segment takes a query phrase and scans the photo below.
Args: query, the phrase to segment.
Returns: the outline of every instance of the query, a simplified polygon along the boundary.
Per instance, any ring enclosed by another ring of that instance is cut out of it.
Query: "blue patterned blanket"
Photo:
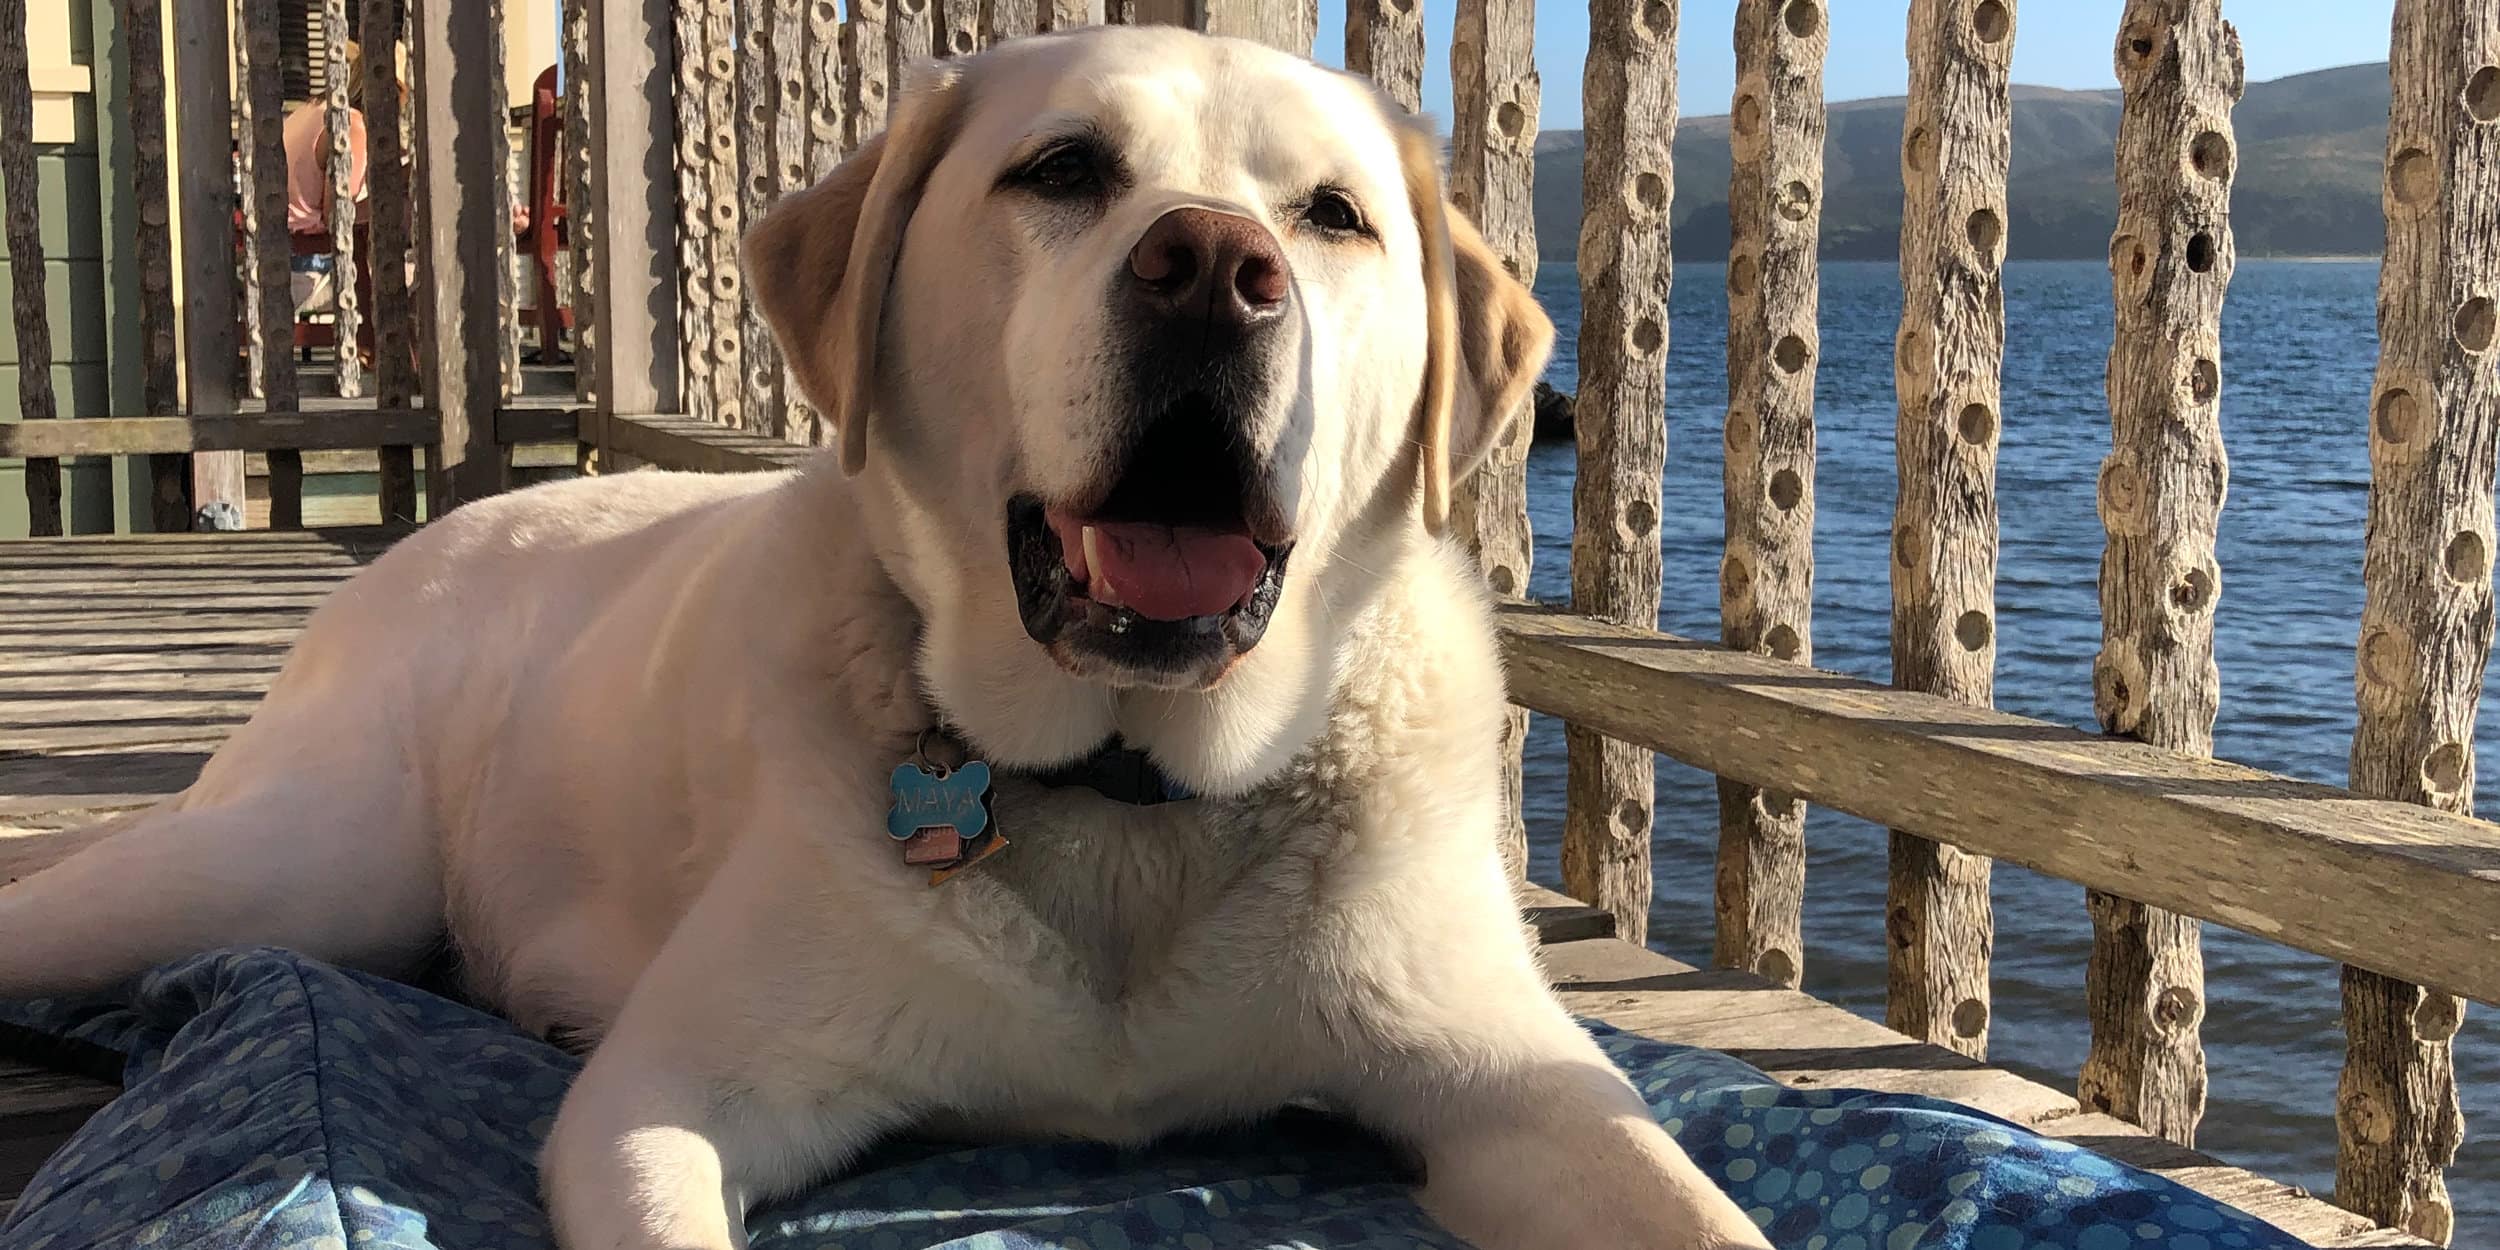
[[[492,1016],[420,991],[269,950],[208,954],[157,970],[117,1002],[0,1005],[0,1050],[78,1051],[124,1062],[127,1089],[45,1165],[0,1233],[5,1250],[146,1246],[154,1250],[237,1250],[252,1247],[544,1250],[550,1239],[536,1200],[533,1156],[577,1062]],[[1914,1097],[1785,1087],[1727,1056],[1590,1028],[1641,1089],[1662,1122],[1782,1246],[1810,1250],[2290,1250],[2303,1244],[2245,1214],[2163,1180],[1956,1105]],[[1257,1127],[1177,1139],[1140,1152],[1083,1144],[966,1148],[912,1142],[887,1145],[841,1179],[756,1213],[750,1224],[758,1250],[1125,1250],[1132,1247],[1247,1250],[1287,1247],[1464,1248],[1417,1210],[1380,1145],[1320,1117],[1286,1116]]]

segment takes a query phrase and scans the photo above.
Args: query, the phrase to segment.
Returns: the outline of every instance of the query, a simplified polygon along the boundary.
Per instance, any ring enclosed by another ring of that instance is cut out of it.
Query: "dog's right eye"
[[[1100,151],[1092,145],[1076,139],[1053,144],[1011,171],[1006,181],[1011,185],[1054,198],[1075,198],[1097,194],[1106,183]]]

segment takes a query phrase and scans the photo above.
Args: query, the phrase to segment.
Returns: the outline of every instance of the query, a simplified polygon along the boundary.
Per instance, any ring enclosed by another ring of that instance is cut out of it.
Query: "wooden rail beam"
[[[1660,499],[1666,452],[1665,373],[1672,266],[1669,240],[1676,100],[1675,38],[1679,11],[1673,0],[1604,0],[1591,6],[1592,23],[1584,75],[1584,211],[1578,260],[1581,289],[1571,571],[1573,605],[1583,614],[1630,624],[1655,625],[1661,592]],[[1583,899],[1609,913],[1626,941],[1643,942],[1652,894],[1650,848],[1654,819],[1655,762],[1648,750],[1567,725],[1566,877]]]
[[[2394,11],[2390,65],[2392,89],[2384,203],[2387,233],[2380,278],[2378,363],[2370,424],[2372,483],[2365,547],[2365,596],[2355,686],[2360,711],[2349,764],[2355,793],[2470,813],[2475,789],[2474,727],[2492,641],[2495,443],[2500,443],[2500,377],[2494,366],[2500,318],[2500,0],[2405,0]],[[2348,1052],[2338,1091],[2337,1202],[2370,1218],[2445,1244],[2455,1221],[2443,1174],[2463,1136],[2451,1046],[2464,1012],[2455,987],[2401,968],[2348,969],[2342,981]],[[2408,898],[2379,916],[2394,921],[2420,906]]]
[[[1909,20],[1910,87],[1902,153],[1905,192],[1901,252],[1904,300],[1896,353],[1898,500],[1893,532],[1893,679],[1898,686],[1984,705],[1992,700],[1997,540],[1995,466],[2004,329],[2002,275],[2011,135],[2010,66],[2015,22],[2012,0],[1913,0]],[[1986,861],[1898,830],[1890,840],[1888,1024],[1906,1035],[1984,1058],[1990,1016],[1989,961],[1994,936]]]
[[[356,449],[424,444],[435,438],[437,414],[429,409],[345,410],[262,412],[218,416],[88,418],[41,424],[0,424],[0,457],[52,457],[183,454],[200,451],[257,452]]]
[[[1540,82],[1533,58],[1534,0],[1458,0],[1451,54],[1453,109],[1449,195],[1518,280],[1533,284],[1537,261],[1532,212],[1533,144],[1537,129]],[[1523,413],[1506,416],[1507,425],[1482,469],[1456,486],[1452,517],[1455,532],[1484,566],[1488,583],[1499,596],[1525,596],[1529,590],[1533,548],[1527,505],[1526,470],[1533,426]],[[1502,740],[1503,813],[1509,825],[1502,841],[1515,872],[1524,873],[1526,854],[1522,769],[1528,726],[1526,714],[1513,708],[1506,720]],[[1619,862],[1625,852],[1615,847],[1565,844],[1563,853],[1566,890],[1592,903],[1601,890],[1600,864]]]
[[[2214,547],[2228,472],[2220,419],[2221,314],[2236,251],[2227,214],[2235,153],[2229,114],[2244,84],[2238,35],[2222,17],[2222,0],[2131,0],[2122,19],[2114,57],[2125,94],[2116,151],[2119,210],[2111,251],[2116,327],[2106,378],[2114,450],[2099,472],[2099,513],[2109,535],[2099,578],[2104,642],[2094,668],[2095,711],[2103,730],[2190,755],[2210,755],[2220,687],[2212,634],[2221,578]],[[2080,1102],[2190,1146],[2206,1102],[2206,1064],[2198,1033],[2206,1004],[2198,923],[2112,893],[2087,896],[2095,936],[2086,977],[2092,1041],[2078,1080]]]
[[[1592,621],[1556,609],[1511,603],[1496,614],[1511,695],[1521,703],[1743,783],[1778,790],[1977,855],[1990,856],[2483,1002],[2500,1003],[2500,825],[2402,802],[2388,801],[2008,714],[1960,700],[1906,691],[1631,626]]]
[[[1725,552],[1721,579],[1722,640],[1733,649],[1811,664],[1815,451],[1813,400],[1819,351],[1817,250],[1823,186],[1824,110],[1821,75],[1830,35],[1821,0],[1787,0],[1784,4],[1739,6],[1736,27],[1737,83],[1731,109],[1733,247],[1727,271],[1729,404],[1724,429]],[[1794,988],[1803,976],[1804,806],[1794,795],[1719,780],[1720,840],[1716,869],[1714,961]]]

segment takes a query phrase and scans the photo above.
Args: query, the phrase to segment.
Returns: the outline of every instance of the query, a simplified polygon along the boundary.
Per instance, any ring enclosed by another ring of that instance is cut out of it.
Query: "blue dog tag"
[[[896,766],[891,779],[892,803],[887,822],[887,833],[897,841],[904,841],[925,830],[944,828],[967,840],[979,838],[987,829],[990,821],[986,801],[991,779],[990,767],[983,761],[974,761],[952,770],[938,770],[912,761]]]

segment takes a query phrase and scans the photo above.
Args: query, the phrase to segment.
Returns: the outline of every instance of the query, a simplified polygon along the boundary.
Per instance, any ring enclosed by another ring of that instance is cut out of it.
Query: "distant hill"
[[[2383,245],[2380,186],[2389,100],[2387,67],[2382,63],[2325,70],[2248,86],[2233,116],[2240,157],[2233,198],[2233,223],[2242,255],[2376,255]],[[2118,91],[2080,92],[2016,86],[2008,254],[2020,258],[2100,258],[2106,255],[2115,216],[2114,146],[2121,104]],[[1897,256],[1902,191],[1898,156],[1905,102],[1899,97],[1834,104],[1829,108],[1822,254],[1836,258],[1888,259]],[[1689,261],[1724,260],[1730,238],[1727,199],[1730,169],[1726,116],[1686,119],[1675,140],[1674,255]],[[1549,261],[1575,257],[1582,196],[1583,139],[1580,131],[1547,131],[1536,144],[1535,218],[1541,253]]]

